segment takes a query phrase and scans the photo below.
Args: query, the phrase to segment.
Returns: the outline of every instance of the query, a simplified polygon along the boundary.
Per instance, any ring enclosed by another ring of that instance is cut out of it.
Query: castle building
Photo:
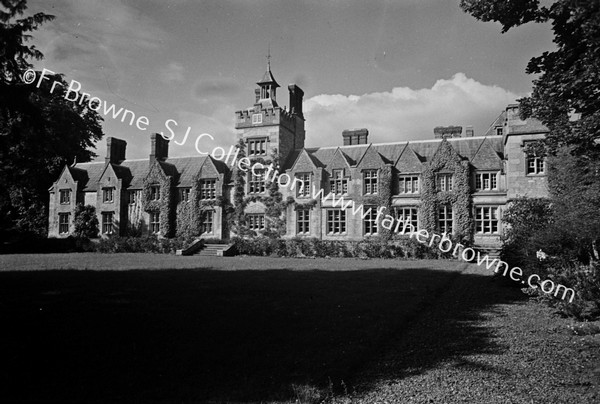
[[[105,161],[67,165],[50,189],[49,237],[67,237],[74,232],[74,214],[77,204],[95,206],[102,236],[156,234],[167,237],[182,235],[226,239],[236,234],[231,218],[235,203],[243,204],[243,227],[259,235],[279,222],[282,237],[313,237],[325,240],[359,240],[384,234],[381,221],[376,219],[376,209],[383,206],[387,214],[419,228],[466,237],[482,248],[499,246],[503,229],[501,218],[504,208],[517,197],[544,197],[548,195],[544,157],[530,153],[527,144],[543,139],[549,130],[535,119],[520,120],[518,105],[508,105],[481,136],[475,136],[473,128],[456,126],[437,127],[431,140],[370,143],[368,129],[342,130],[339,147],[306,148],[303,109],[303,91],[296,85],[288,85],[289,108],[282,108],[277,101],[277,83],[269,67],[256,87],[254,106],[235,112],[238,137],[243,143],[243,154],[253,163],[276,164],[279,174],[288,174],[295,186],[273,186],[262,170],[243,171],[210,155],[176,158],[168,158],[169,141],[157,134],[152,134],[149,159],[126,160],[126,141],[108,137]],[[315,189],[358,205],[374,209],[368,214],[353,214],[351,210],[315,196]]]

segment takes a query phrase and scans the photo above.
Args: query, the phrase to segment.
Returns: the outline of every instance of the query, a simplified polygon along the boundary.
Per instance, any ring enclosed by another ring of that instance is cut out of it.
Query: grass
[[[2,349],[2,402],[185,402],[288,402],[315,403],[323,401],[352,402],[424,402],[542,402],[561,402],[560,393],[575,403],[590,397],[589,373],[579,374],[576,379],[563,376],[584,353],[592,363],[598,358],[596,345],[586,348],[572,343],[573,335],[557,332],[564,327],[545,309],[526,299],[518,290],[493,280],[477,266],[453,261],[406,261],[388,260],[177,257],[147,254],[61,254],[26,256],[0,256],[0,266],[14,271],[0,271],[0,345]],[[569,345],[558,356],[555,350],[542,348],[547,341]]]
[[[400,332],[428,298],[442,289],[466,264],[448,261],[408,262],[385,260],[307,260],[252,258],[207,259],[198,257],[168,257],[157,255],[113,255],[73,254],[50,256],[1,257],[14,269],[45,269],[44,271],[0,272],[0,320],[5,331],[0,337],[0,345],[5,351],[2,379],[6,384],[2,397],[17,401],[59,401],[140,402],[175,401],[179,402],[292,400],[308,390],[320,396],[332,383],[336,391],[383,348],[392,335]],[[142,267],[158,268],[166,262],[180,268],[193,260],[198,264],[221,265],[227,272],[207,269],[106,271],[64,270],[77,265],[95,269]],[[241,268],[263,269],[250,271]]]

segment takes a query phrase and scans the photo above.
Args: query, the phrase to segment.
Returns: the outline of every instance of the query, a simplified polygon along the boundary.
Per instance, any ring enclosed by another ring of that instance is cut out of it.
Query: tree
[[[460,7],[482,21],[495,21],[501,24],[503,33],[514,27],[530,22],[551,22],[557,49],[532,58],[525,71],[529,74],[540,74],[535,81],[532,96],[520,99],[521,114],[523,118],[532,116],[541,120],[550,130],[546,143],[550,154],[554,154],[563,146],[569,146],[573,154],[598,159],[600,155],[600,0],[555,0],[549,7],[541,6],[539,0],[461,0]]]
[[[600,259],[599,251],[600,247],[599,239],[600,233],[600,182],[598,178],[600,171],[600,161],[587,161],[579,156],[574,156],[569,148],[565,147],[558,150],[555,156],[549,157],[549,189],[553,202],[555,229],[563,232],[582,250],[579,252],[594,262]]]
[[[80,104],[64,98],[65,90],[68,86],[61,74],[51,75],[39,85],[25,83],[22,77],[25,71],[32,68],[31,60],[40,60],[44,55],[32,45],[25,44],[32,38],[29,34],[42,24],[53,20],[54,16],[41,13],[21,18],[26,9],[26,0],[0,0],[5,11],[0,11],[0,231],[15,230],[46,234],[48,197],[48,189],[59,174],[64,165],[75,160],[81,162],[89,161],[96,156],[90,149],[102,138],[101,117],[85,103]],[[51,91],[51,85],[55,80],[61,84]],[[40,77],[41,72],[37,71],[35,76]]]
[[[74,236],[82,238],[93,238],[97,237],[99,230],[99,223],[96,214],[95,206],[89,205],[77,204],[74,214]]]

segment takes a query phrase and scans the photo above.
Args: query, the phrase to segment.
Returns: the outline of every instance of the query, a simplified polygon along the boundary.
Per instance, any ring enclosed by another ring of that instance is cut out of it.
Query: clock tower
[[[246,155],[250,158],[254,157],[271,158],[273,148],[278,151],[280,164],[284,164],[286,160],[293,150],[304,148],[305,137],[304,120],[302,107],[304,91],[294,84],[288,85],[289,97],[289,109],[281,108],[277,102],[276,93],[279,86],[271,71],[270,58],[268,58],[267,70],[260,81],[256,83],[258,87],[255,90],[255,102],[253,106],[244,110],[236,111],[236,120],[235,127],[239,131],[238,136],[247,144]]]

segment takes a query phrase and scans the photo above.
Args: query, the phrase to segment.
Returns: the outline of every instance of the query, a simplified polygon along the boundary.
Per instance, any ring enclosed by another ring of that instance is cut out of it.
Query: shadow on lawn
[[[332,388],[339,392],[340,386],[358,383],[357,376],[372,360],[399,347],[395,343],[405,330],[406,323],[445,291],[449,282],[474,288],[476,297],[460,305],[431,329],[423,329],[424,349],[366,382],[370,384],[381,378],[414,371],[416,364],[422,371],[443,361],[463,354],[501,351],[488,330],[478,328],[464,319],[474,319],[491,305],[519,299],[519,293],[492,282],[490,277],[462,275],[455,272],[422,268],[400,270],[386,269],[344,272],[308,271],[241,271],[231,272],[202,270],[102,272],[62,271],[0,273],[0,308],[2,360],[3,401],[108,402],[200,402],[290,400],[315,398]]]

